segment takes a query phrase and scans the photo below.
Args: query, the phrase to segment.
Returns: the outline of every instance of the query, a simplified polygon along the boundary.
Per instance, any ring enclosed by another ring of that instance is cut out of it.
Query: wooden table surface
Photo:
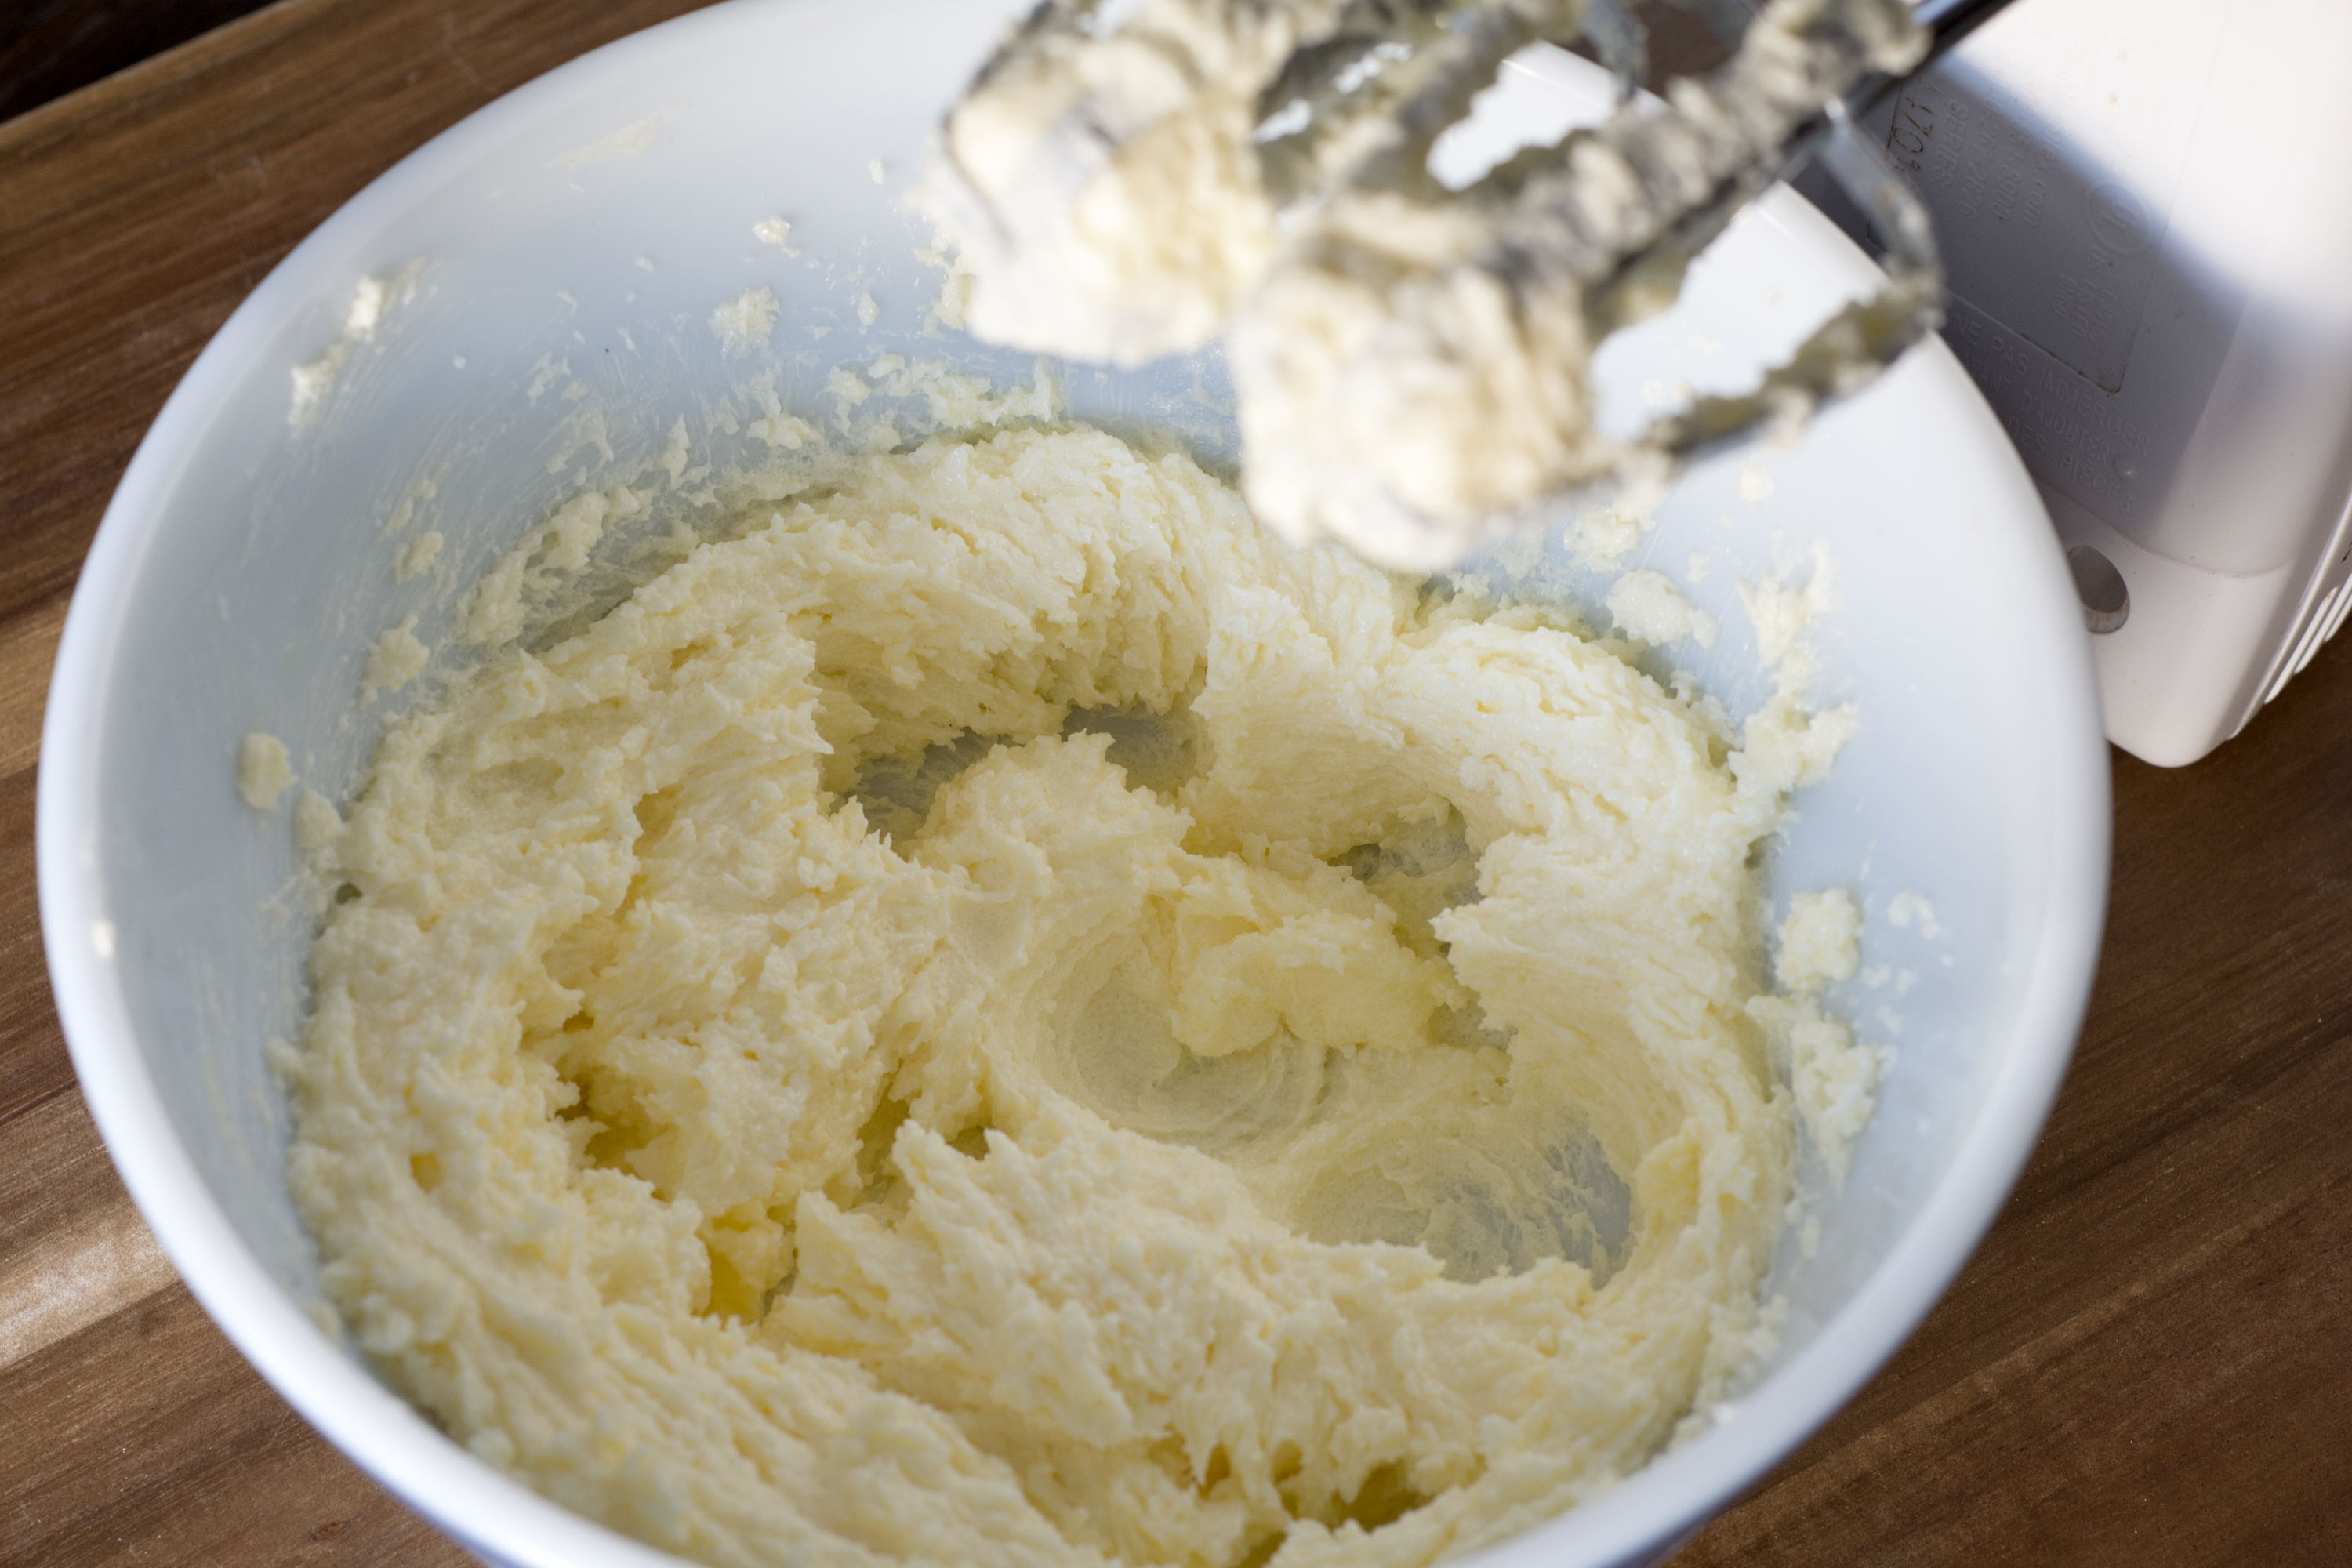
[[[2008,1208],[1949,1296],[1860,1398],[1676,1561],[1699,1564],[2352,1564],[2352,637],[2331,646],[2242,737],[2194,768],[2166,773],[2116,755],[2116,880],[2102,968],[2084,1037],[2048,1131]],[[691,7],[692,0],[282,0],[279,5],[0,126],[0,1564],[445,1564],[468,1561],[328,1447],[250,1372],[177,1281],[127,1201],[83,1108],[49,997],[37,926],[33,862],[35,763],[47,673],[78,568],[112,489],[143,431],[200,346],[289,247],[397,157],[491,98],[588,48]]]

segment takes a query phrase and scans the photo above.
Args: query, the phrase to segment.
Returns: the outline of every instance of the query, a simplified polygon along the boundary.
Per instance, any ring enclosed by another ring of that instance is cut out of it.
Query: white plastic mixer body
[[[2186,764],[2233,735],[2296,673],[2352,611],[2352,189],[2339,161],[2352,135],[2352,6],[2336,0],[2026,0],[1879,102],[1868,122],[1932,207],[1949,276],[1948,341],[1985,392],[2040,486],[2084,590],[2109,738],[2150,763]]]

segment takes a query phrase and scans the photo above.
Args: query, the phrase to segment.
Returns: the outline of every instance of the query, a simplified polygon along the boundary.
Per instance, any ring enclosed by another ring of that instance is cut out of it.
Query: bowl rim
[[[467,1545],[515,1564],[675,1568],[680,1560],[563,1508],[478,1458],[374,1378],[274,1281],[205,1185],[144,1068],[119,975],[100,874],[100,729],[84,721],[113,681],[122,607],[165,513],[164,503],[226,392],[272,331],[338,279],[343,257],[388,218],[468,167],[483,144],[520,134],[663,58],[702,50],[762,15],[860,9],[862,0],[730,0],[604,46],[522,85],[443,131],[369,183],[283,258],[217,331],[165,403],[114,490],[85,561],[58,649],[42,730],[37,790],[36,851],[41,928],[55,1002],[86,1102],[127,1190],[190,1291],[261,1376],[336,1447],[412,1507]],[[2054,1100],[2087,1005],[2104,924],[2109,854],[2109,767],[2086,644],[2039,696],[2055,709],[2043,796],[2051,809],[2049,871],[2011,1047],[1919,1213],[1894,1247],[1817,1332],[1700,1439],[1662,1455],[1601,1495],[1468,1559],[1490,1564],[1626,1564],[1678,1543],[1749,1489],[1849,1400],[1915,1330],[1973,1252],[2021,1172]],[[1974,417],[2004,449],[2008,439],[1939,340],[1913,352],[1965,390]],[[1832,227],[1792,193],[1772,193],[1781,223]],[[2063,573],[2027,590],[2054,595]]]

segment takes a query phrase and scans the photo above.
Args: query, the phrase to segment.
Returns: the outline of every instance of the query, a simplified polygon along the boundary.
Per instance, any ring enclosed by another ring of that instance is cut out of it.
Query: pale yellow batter
[[[538,655],[509,646],[440,707],[399,722],[323,865],[344,887],[314,953],[315,1015],[289,1067],[299,1121],[292,1181],[344,1318],[384,1373],[476,1451],[575,1510],[709,1563],[1416,1563],[1518,1532],[1641,1466],[1770,1341],[1757,1289],[1787,1201],[1794,1113],[1748,1004],[1769,996],[1750,854],[1842,733],[1779,701],[1744,750],[1711,705],[1681,699],[1538,612],[1417,591],[1328,549],[1300,554],[1255,530],[1231,492],[1188,464],[1084,432],[1021,432],[866,459],[843,487],[688,557],[581,636]]]

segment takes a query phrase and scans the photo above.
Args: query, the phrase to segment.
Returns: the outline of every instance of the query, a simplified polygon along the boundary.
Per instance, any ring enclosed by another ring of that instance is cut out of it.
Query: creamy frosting
[[[1712,703],[1669,692],[1551,611],[1389,578],[1333,550],[1296,551],[1257,530],[1231,491],[1177,455],[1150,460],[1100,432],[1027,430],[848,460],[836,485],[785,501],[736,539],[704,544],[576,637],[534,650],[517,614],[479,616],[494,651],[438,703],[394,724],[348,820],[307,830],[336,895],[312,957],[313,1013],[284,1068],[297,1110],[291,1186],[322,1251],[324,1286],[374,1364],[475,1451],[579,1511],[709,1563],[1420,1563],[1505,1537],[1610,1486],[1695,1424],[1772,1339],[1758,1291],[1788,1198],[1795,1119],[1768,1010],[1756,849],[1844,732],[1781,696],[1737,734]],[[1811,905],[1782,948],[1811,985],[1835,967],[1833,912]]]

